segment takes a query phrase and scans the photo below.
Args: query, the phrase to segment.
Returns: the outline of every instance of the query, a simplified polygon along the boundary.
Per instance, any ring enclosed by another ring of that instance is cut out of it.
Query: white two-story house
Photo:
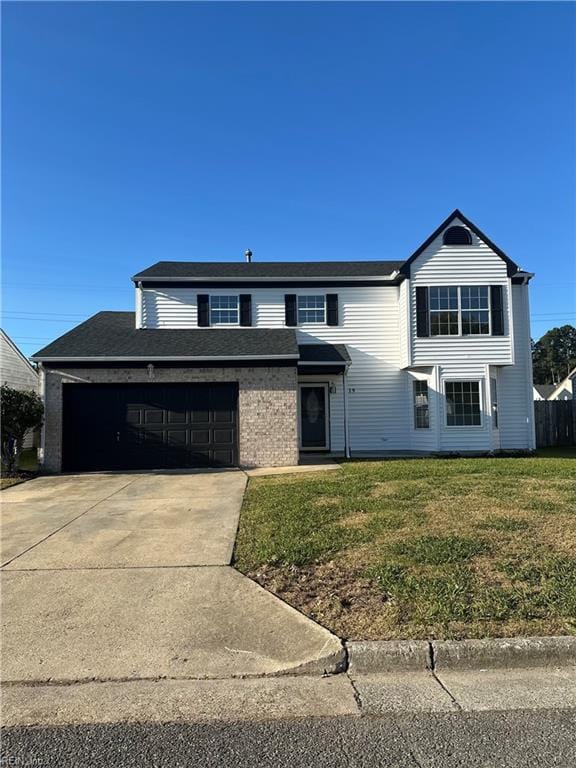
[[[160,262],[134,276],[136,312],[100,312],[34,355],[39,364],[46,412],[41,458],[47,471],[68,471],[213,466],[295,465],[304,451],[350,457],[409,454],[486,452],[535,449],[528,295],[530,277],[457,210],[407,259],[397,261],[281,262]]]

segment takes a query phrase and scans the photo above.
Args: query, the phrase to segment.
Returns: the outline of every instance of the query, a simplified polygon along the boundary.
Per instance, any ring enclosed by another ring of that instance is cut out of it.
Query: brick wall
[[[297,405],[297,372],[295,367],[225,368],[155,368],[151,380],[147,368],[96,369],[80,368],[61,370],[55,369],[45,370],[45,414],[43,456],[43,466],[47,471],[60,472],[62,457],[62,387],[85,383],[166,383],[239,382],[239,434],[240,464],[247,467],[296,465],[298,460]]]

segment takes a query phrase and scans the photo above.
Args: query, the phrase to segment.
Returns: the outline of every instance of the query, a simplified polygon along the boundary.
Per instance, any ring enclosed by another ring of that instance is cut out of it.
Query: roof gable
[[[0,334],[5,342],[9,345],[22,361],[30,370],[36,376],[38,376],[38,371],[34,367],[28,358],[26,358],[24,354],[3,329],[0,329]]]
[[[520,271],[518,265],[513,261],[496,245],[471,221],[458,209],[455,209],[403,264],[400,271],[406,276],[410,277],[410,266],[433,242],[450,224],[456,221],[465,225],[497,255],[506,263],[508,276],[511,277]]]

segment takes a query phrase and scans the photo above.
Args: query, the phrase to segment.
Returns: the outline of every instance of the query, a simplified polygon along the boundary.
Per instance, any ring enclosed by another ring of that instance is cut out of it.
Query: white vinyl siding
[[[197,290],[190,288],[170,288],[163,289],[142,289],[142,298],[141,320],[143,328],[197,328]]]
[[[323,342],[346,345],[352,361],[347,375],[350,446],[353,453],[376,453],[391,450],[405,450],[409,428],[409,412],[401,406],[407,402],[407,377],[400,369],[398,294],[398,287],[343,287],[326,292],[337,292],[339,297],[340,325],[319,327],[309,323],[296,329],[299,344]],[[258,323],[266,316],[267,323],[280,319],[279,326],[284,324],[283,292],[269,291],[262,305],[260,295],[256,298]],[[281,306],[274,312],[271,307],[277,303],[281,294]],[[339,392],[343,384],[341,376],[336,378]],[[296,294],[310,293],[301,288]],[[343,402],[338,406],[343,415]]]
[[[351,358],[347,379],[350,446],[353,455],[384,453],[388,451],[451,452],[533,448],[533,429],[528,288],[511,284],[504,261],[474,235],[471,246],[442,246],[442,234],[411,264],[411,278],[396,286],[350,286],[307,288],[240,287],[231,283],[229,289],[175,288],[141,290],[141,321],[144,328],[197,328],[197,294],[219,295],[249,292],[252,297],[253,326],[264,328],[285,328],[285,293],[294,293],[297,298],[338,293],[339,326],[307,322],[295,328],[299,344],[324,342],[346,345]],[[505,336],[454,336],[416,337],[416,286],[484,286],[503,285]],[[482,415],[481,426],[447,427],[445,409],[445,381],[479,381]],[[330,446],[335,453],[344,451],[344,395],[342,374],[322,376],[299,376],[300,380],[329,384],[335,391],[330,393]],[[414,423],[413,380],[427,380],[428,388],[430,429],[416,429]],[[492,428],[490,377],[497,378],[499,429]]]
[[[6,384],[14,389],[21,391],[30,390],[35,392],[39,392],[39,375],[4,333],[0,330],[0,384]],[[25,437],[24,442],[24,448],[27,449],[33,447],[33,432],[28,432]]]
[[[410,294],[410,281],[406,280],[399,285],[399,334],[400,356],[400,364],[403,369],[410,364],[410,337],[409,326],[410,314],[409,310]]]
[[[514,365],[501,367],[498,372],[498,402],[500,443],[503,450],[534,448],[534,407],[532,393],[532,368],[530,336],[528,286],[514,285],[512,289],[512,295],[514,322]]]
[[[410,364],[414,366],[454,363],[461,361],[506,365],[513,362],[512,326],[510,315],[511,308],[509,299],[510,283],[505,262],[484,243],[472,233],[473,244],[464,246],[444,246],[440,234],[411,265],[410,340],[412,352]],[[416,332],[416,286],[484,286],[503,285],[505,336],[484,336],[470,335],[417,337]]]

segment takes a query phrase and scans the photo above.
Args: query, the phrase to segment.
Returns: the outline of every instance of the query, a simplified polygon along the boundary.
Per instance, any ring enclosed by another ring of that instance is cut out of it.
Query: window
[[[460,288],[461,303],[462,335],[481,335],[490,333],[489,312],[489,291],[487,286],[468,286]]]
[[[428,383],[425,381],[417,380],[413,382],[414,410],[414,424],[416,429],[426,428],[430,427],[429,418],[428,389]]]
[[[445,383],[446,410],[447,426],[481,426],[480,389],[480,385],[478,381],[450,381]]]
[[[324,324],[326,321],[326,301],[324,295],[310,295],[306,296],[298,296],[298,325],[309,323]]]
[[[429,287],[430,336],[468,335],[490,335],[490,294],[488,286],[457,286],[452,287]]]
[[[238,295],[215,295],[210,297],[210,326],[223,325],[239,325],[239,300]]]
[[[491,410],[492,408],[492,425],[494,429],[498,429],[498,410],[497,387],[497,382],[495,378],[490,378]]]
[[[452,226],[445,230],[443,237],[443,245],[472,245],[472,239],[469,230],[462,226]]]
[[[459,335],[459,311],[458,287],[431,287],[429,290],[430,314],[430,331],[432,336],[443,335]]]

